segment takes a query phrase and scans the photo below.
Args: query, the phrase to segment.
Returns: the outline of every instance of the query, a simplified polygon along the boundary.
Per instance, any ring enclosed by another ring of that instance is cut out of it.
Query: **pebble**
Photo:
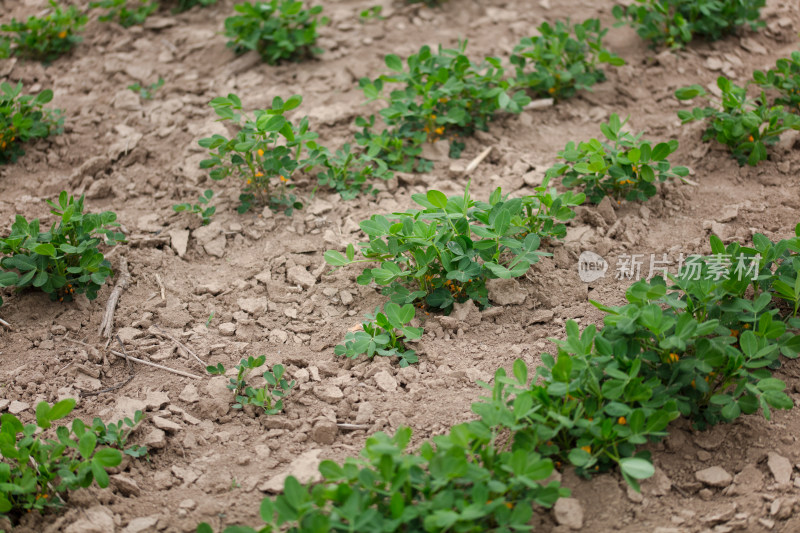
[[[287,271],[287,281],[292,284],[302,286],[305,290],[316,284],[316,278],[303,267],[301,266],[292,266]]]
[[[768,455],[767,464],[771,472],[777,483],[782,485],[791,483],[792,465],[788,459],[774,452],[770,452]]]
[[[396,391],[397,387],[397,382],[395,378],[385,370],[383,370],[375,374],[374,378],[378,388],[385,392],[392,392]]]
[[[128,497],[132,496],[137,497],[140,495],[140,489],[135,481],[131,478],[122,474],[117,474],[109,477],[111,483],[123,496]]]
[[[338,386],[332,385],[324,385],[324,384],[315,387],[313,391],[315,396],[321,400],[327,403],[335,404],[344,397],[342,390]]]
[[[320,444],[330,445],[334,443],[338,434],[338,425],[330,420],[324,419],[317,422],[313,427],[310,434],[311,439]]]
[[[583,508],[579,500],[572,498],[561,498],[554,503],[553,512],[555,520],[560,524],[574,530],[583,528],[584,513]]]
[[[194,384],[189,383],[185,386],[179,397],[180,400],[189,403],[197,403],[200,399],[197,389]]]
[[[82,515],[86,517],[78,520],[74,522],[64,529],[64,533],[107,533],[116,531],[116,527],[114,521],[111,511],[99,505],[90,508],[83,511]]]
[[[236,325],[230,322],[226,322],[228,323],[223,323],[218,326],[219,333],[223,336],[233,336],[236,331]]]
[[[285,479],[290,476],[294,477],[302,484],[318,483],[323,479],[319,471],[321,449],[313,449],[305,452],[292,461],[292,462],[284,472],[272,477],[257,487],[264,492],[275,493],[279,493],[283,491],[284,483]]]
[[[122,533],[140,533],[154,530],[159,519],[159,515],[150,515],[152,516],[133,518],[122,531]]]
[[[147,434],[144,440],[144,445],[149,448],[158,449],[164,448],[166,445],[166,436],[165,432],[158,428],[154,428]]]
[[[732,476],[720,466],[714,466],[709,468],[698,471],[695,474],[695,478],[699,481],[709,486],[723,488],[731,484],[732,480]]]
[[[189,230],[172,230],[167,233],[170,237],[170,242],[172,247],[179,257],[183,258],[187,252],[190,233]]]
[[[154,416],[152,419],[153,423],[157,428],[165,431],[171,433],[178,431],[182,428],[180,425],[165,418],[158,416]]]
[[[8,409],[9,413],[17,415],[30,408],[30,404],[16,400],[10,402]]]
[[[343,305],[348,306],[352,304],[354,300],[352,295],[349,291],[343,290],[342,289],[339,293],[339,297]]]

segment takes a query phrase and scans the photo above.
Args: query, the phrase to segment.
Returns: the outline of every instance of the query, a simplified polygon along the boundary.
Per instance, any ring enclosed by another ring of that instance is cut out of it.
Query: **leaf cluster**
[[[104,22],[115,21],[125,28],[144,23],[147,18],[159,8],[159,4],[157,0],[101,0],[90,2],[89,7],[92,9],[100,8],[105,10],[105,14],[98,16],[98,20]]]
[[[800,51],[794,51],[789,58],[781,58],[777,60],[775,68],[764,71],[756,70],[753,74],[753,82],[762,88],[779,91],[780,96],[774,100],[773,104],[784,106],[796,114],[800,113]]]
[[[764,91],[757,98],[749,98],[746,88],[734,84],[724,76],[717,78],[717,86],[721,92],[719,101],[711,98],[702,86],[697,84],[679,89],[674,94],[680,100],[689,100],[699,97],[706,98],[711,105],[678,111],[678,116],[684,124],[695,120],[708,122],[708,126],[703,135],[704,142],[713,139],[729,147],[732,155],[740,165],[748,164],[754,167],[760,162],[768,159],[767,147],[776,143],[783,132],[791,129],[800,130],[800,117],[788,111],[781,105],[770,105]]]
[[[523,38],[515,48],[510,62],[516,66],[515,86],[527,88],[540,97],[552,97],[558,100],[573,97],[578,91],[590,89],[594,85],[605,80],[605,74],[600,67],[601,62],[618,67],[625,64],[624,60],[604,48],[602,41],[608,30],[602,28],[599,19],[588,19],[582,23],[573,25],[569,22],[557,21],[553,27],[546,22],[539,26],[536,36]]]
[[[0,240],[0,254],[6,255],[0,261],[0,287],[15,286],[18,290],[30,287],[40,290],[50,295],[51,300],[71,301],[75,294],[85,294],[89,300],[96,299],[98,291],[112,274],[110,263],[97,248],[103,236],[107,245],[112,246],[124,239],[124,235],[117,231],[116,214],[110,211],[97,214],[84,214],[84,196],[76,200],[64,191],[59,195],[58,204],[48,201],[52,213],[61,219],[53,223],[48,231],[41,231],[39,219],[28,222],[22,215],[17,215],[9,236]]]
[[[0,40],[10,40],[14,46],[9,48],[10,53],[23,57],[49,62],[68,52],[83,39],[78,35],[89,18],[84,15],[73,6],[64,9],[54,0],[50,0],[51,12],[42,17],[31,16],[24,22],[13,19],[7,24],[0,25],[0,31],[15,35],[7,37],[0,36]]]
[[[404,341],[419,339],[422,334],[422,328],[409,326],[415,316],[415,310],[412,304],[399,305],[393,302],[389,302],[384,305],[384,312],[380,312],[380,308],[376,308],[374,314],[367,314],[361,330],[346,333],[344,344],[335,346],[334,355],[348,357],[354,359],[365,353],[370,360],[376,355],[400,358],[399,364],[402,368],[419,361],[415,351],[407,348]]]
[[[384,159],[391,169],[408,172],[413,170],[426,171],[432,167],[429,161],[419,159],[424,143],[446,139],[454,141],[459,137],[472,134],[476,130],[485,130],[496,113],[503,110],[518,114],[530,100],[522,90],[516,90],[504,76],[504,70],[499,58],[487,57],[483,63],[476,63],[465,55],[466,41],[456,49],[439,49],[435,52],[427,45],[408,58],[405,67],[398,55],[390,54],[385,57],[385,64],[391,72],[374,80],[363,78],[359,83],[369,101],[385,97],[388,105],[378,113],[388,128],[379,133],[375,129],[375,117],[357,119],[356,125],[363,129],[356,137],[358,144],[365,147],[369,156]],[[464,144],[451,141],[451,157],[458,157]],[[401,84],[403,88],[392,90],[387,98],[382,95],[386,84]]]
[[[39,403],[36,408],[36,423],[23,425],[17,417],[7,412],[0,416],[0,450],[3,460],[0,464],[0,516],[8,515],[14,520],[18,519],[23,511],[40,510],[63,505],[63,498],[68,491],[88,487],[94,480],[102,488],[108,487],[109,479],[106,469],[119,465],[122,457],[120,451],[110,448],[98,446],[98,436],[79,419],[75,419],[70,426],[57,426],[54,431],[48,431],[55,422],[67,416],[75,407],[75,400],[70,398],[61,401],[51,406],[46,402]]]
[[[541,238],[562,238],[566,232],[563,222],[574,217],[573,207],[583,202],[585,196],[569,193],[559,194],[544,185],[534,195],[511,199],[503,196],[499,188],[493,192],[488,203],[472,200],[467,188],[462,196],[447,197],[434,189],[411,197],[421,208],[387,216],[375,215],[359,225],[370,241],[360,244],[362,259],[355,259],[355,248],[349,245],[345,255],[335,250],[326,252],[325,260],[335,268],[355,263],[379,263],[378,267],[364,269],[357,282],[364,285],[374,282],[382,287],[391,300],[400,305],[411,303],[449,313],[454,303],[472,299],[485,308],[489,304],[486,280],[496,278],[509,278],[523,276],[531,265],[547,254],[538,251]]]
[[[23,86],[21,81],[15,87],[5,81],[0,84],[0,164],[13,163],[21,156],[26,154],[21,144],[32,139],[45,138],[52,134],[60,134],[63,130],[63,119],[59,110],[55,111],[42,107],[53,99],[53,91],[47,88],[36,95],[22,95]]]
[[[293,379],[290,383],[284,378],[285,368],[279,364],[273,365],[272,370],[267,369],[262,375],[264,382],[263,386],[255,387],[248,384],[248,376],[256,369],[265,364],[267,358],[263,355],[256,358],[250,356],[246,359],[242,359],[236,367],[237,371],[237,378],[230,378],[230,383],[226,386],[235,393],[235,403],[231,406],[236,409],[241,409],[245,406],[252,405],[262,408],[265,414],[270,415],[279,414],[283,409],[283,400],[296,383]],[[220,363],[215,366],[208,366],[207,371],[213,375],[225,375],[225,367]]]
[[[225,21],[225,36],[229,38],[227,45],[238,54],[250,51],[256,51],[266,63],[274,65],[284,61],[300,61],[321,53],[321,49],[315,46],[317,38],[317,25],[326,23],[327,19],[318,17],[322,11],[322,6],[315,6],[305,10],[303,1],[296,0],[271,0],[267,2],[246,2],[235,5],[234,9],[239,15],[228,17]]]
[[[563,176],[563,185],[569,188],[580,187],[592,203],[598,203],[607,195],[619,203],[624,199],[630,201],[645,201],[657,193],[656,183],[672,178],[684,178],[690,171],[685,167],[671,165],[667,159],[679,147],[676,140],[654,144],[641,138],[643,133],[633,134],[623,129],[628,119],[621,122],[617,114],[612,114],[608,122],[599,126],[606,142],[595,139],[577,144],[571,141],[558,155],[564,162],[553,166],[545,173],[548,178]]]
[[[747,26],[754,30],[765,25],[760,18],[760,11],[766,4],[766,0],[636,0],[636,2],[626,7],[619,5],[615,6],[612,12],[619,24],[627,23],[636,30],[640,37],[651,42],[653,47],[664,46],[679,48],[685,46],[696,37],[700,37],[711,40],[717,40],[733,32],[739,27]]]
[[[123,451],[127,455],[134,457],[143,457],[148,455],[147,446],[135,445],[126,448],[128,438],[140,423],[144,416],[140,410],[137,409],[132,420],[127,417],[115,423],[114,422],[106,424],[98,417],[94,418],[91,427],[92,431],[96,434],[99,444],[107,445]]]
[[[435,437],[416,452],[407,451],[412,434],[410,428],[400,428],[392,438],[381,432],[369,437],[360,457],[348,458],[342,466],[328,460],[321,463],[319,469],[324,481],[312,487],[303,487],[293,476],[287,477],[282,494],[273,500],[265,497],[259,511],[264,524],[259,530],[242,526],[227,527],[226,533],[308,532],[351,531],[374,533],[401,531],[454,532],[475,532],[490,531],[505,532],[529,530],[534,505],[549,507],[559,498],[569,494],[568,490],[560,488],[557,481],[547,481],[553,470],[553,462],[532,450],[519,449],[509,450],[498,443],[504,428],[482,419],[454,426],[448,434]],[[200,524],[197,533],[213,533],[209,524]]]
[[[209,206],[209,204],[214,195],[213,190],[207,189],[198,198],[198,203],[194,204],[186,203],[173,205],[173,210],[176,212],[188,212],[197,214],[201,217],[203,225],[207,225],[216,211],[216,206]]]
[[[128,89],[138,94],[141,99],[148,100],[152,99],[156,91],[161,88],[164,84],[164,79],[161,77],[159,77],[158,81],[149,85],[149,86],[144,87],[137,82],[128,86]]]

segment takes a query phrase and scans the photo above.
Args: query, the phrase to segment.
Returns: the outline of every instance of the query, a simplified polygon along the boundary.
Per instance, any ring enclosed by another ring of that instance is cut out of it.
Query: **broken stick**
[[[120,276],[108,300],[104,315],[99,328],[99,334],[110,341],[112,334],[115,310],[122,292],[126,287],[130,279],[126,257],[120,257]]]

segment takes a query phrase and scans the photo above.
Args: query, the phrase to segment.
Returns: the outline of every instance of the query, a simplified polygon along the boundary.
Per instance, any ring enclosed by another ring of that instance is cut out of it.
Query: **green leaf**
[[[87,432],[82,435],[78,443],[78,448],[79,452],[84,459],[89,459],[92,455],[96,446],[96,442],[97,440],[95,434],[91,432]]]
[[[442,192],[435,190],[431,190],[427,192],[426,198],[429,202],[436,207],[441,208],[445,208],[447,204],[447,197]]]
[[[35,246],[32,251],[40,255],[54,257],[56,256],[56,249],[52,244],[48,243],[42,243]]]
[[[654,467],[651,462],[642,458],[632,457],[621,458],[619,462],[621,470],[623,473],[637,480],[646,479],[654,475]]]
[[[390,54],[385,57],[385,63],[388,68],[394,71],[399,72],[403,72],[403,64],[401,60],[396,54]]]

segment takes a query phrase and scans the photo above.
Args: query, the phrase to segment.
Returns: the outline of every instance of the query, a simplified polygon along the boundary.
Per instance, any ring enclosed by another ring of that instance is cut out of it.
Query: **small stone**
[[[383,370],[374,375],[375,382],[378,388],[385,392],[392,392],[396,391],[397,387],[397,382],[393,376],[385,370]]]
[[[762,526],[769,530],[773,529],[775,525],[775,521],[767,518],[759,518],[758,521]]]
[[[736,507],[732,504],[722,504],[715,507],[715,509],[701,518],[701,521],[706,524],[711,525],[726,522],[734,518],[736,511]]]
[[[218,258],[222,258],[225,254],[225,250],[227,242],[225,235],[220,235],[220,236],[206,244],[203,247],[207,254]]]
[[[265,313],[267,309],[267,305],[268,301],[266,297],[255,297],[251,298],[243,298],[238,300],[237,303],[240,309],[255,317],[259,317]]]
[[[303,267],[301,266],[292,266],[287,271],[287,281],[293,284],[298,285],[306,289],[311,287],[316,284],[316,278]]]
[[[768,455],[767,464],[777,483],[781,485],[789,484],[791,480],[792,468],[790,461],[786,458],[771,451]]]
[[[288,476],[292,476],[296,478],[300,484],[305,484],[318,483],[323,479],[319,471],[321,449],[312,449],[302,454],[294,460],[284,472],[272,477],[258,487],[262,492],[279,493],[283,491],[284,482]]]
[[[136,339],[142,337],[145,332],[137,328],[129,327],[122,327],[117,331],[117,335],[119,336],[121,341],[125,344],[130,344]]]
[[[123,420],[128,417],[133,421],[136,411],[146,412],[146,403],[140,400],[123,396],[117,399],[110,420],[113,422]]]
[[[711,56],[707,58],[705,64],[706,68],[712,71],[717,71],[721,70],[723,66],[723,62],[719,59],[715,57]]]
[[[491,279],[486,282],[486,286],[488,290],[488,296],[491,301],[498,305],[518,305],[524,303],[527,295],[525,291],[520,286],[516,279]]]
[[[129,521],[128,525],[122,530],[122,533],[141,533],[147,531],[153,531],[159,519],[159,515],[153,515],[151,516],[135,518]]]
[[[716,221],[722,223],[730,222],[738,217],[738,206],[734,205],[730,205],[722,208],[719,214],[716,218]]]
[[[781,497],[774,500],[770,506],[770,516],[778,520],[785,520],[792,516],[795,500],[792,498],[785,498]]]
[[[140,489],[135,481],[131,478],[122,474],[117,474],[109,477],[111,485],[115,487],[123,496],[128,497],[132,496],[137,497],[140,495]]]
[[[224,376],[215,376],[209,380],[204,389],[204,394],[201,398],[198,407],[199,411],[204,418],[215,420],[225,415],[229,412],[233,394],[227,387],[229,380]]]
[[[158,449],[164,448],[166,445],[166,436],[165,432],[158,428],[154,428],[146,435],[144,441],[144,445],[149,448]]]
[[[194,384],[189,383],[185,386],[183,390],[179,396],[179,399],[187,403],[197,403],[200,399],[197,389]]]
[[[158,416],[153,416],[152,420],[154,424],[157,428],[165,431],[171,433],[175,433],[181,429],[180,425],[165,418]]]
[[[698,450],[697,454],[697,458],[701,461],[705,462],[710,460],[713,456],[708,452],[704,450]]]
[[[313,427],[311,431],[310,436],[314,441],[320,444],[330,445],[334,443],[338,434],[338,428],[337,424],[327,419],[324,419],[317,422]]]
[[[169,397],[167,392],[161,391],[148,391],[146,395],[145,402],[146,410],[150,411],[155,410],[159,410],[163,408],[170,403]]]
[[[332,210],[334,206],[329,202],[318,197],[316,197],[308,207],[307,212],[311,214],[311,215],[320,216]]]
[[[236,331],[236,325],[230,322],[226,322],[228,323],[223,323],[218,326],[218,330],[221,336],[233,336]]]
[[[698,471],[695,474],[695,478],[699,481],[705,484],[713,487],[724,488],[731,484],[732,480],[732,476],[720,466],[714,466],[709,468]]]
[[[179,504],[179,508],[188,510],[192,510],[196,508],[197,507],[197,503],[195,500],[191,499],[183,499]]]
[[[116,529],[113,517],[111,511],[102,506],[98,505],[85,510],[82,515],[86,517],[78,520],[74,522],[64,529],[64,533],[113,533]]]
[[[343,290],[342,289],[339,293],[339,297],[343,305],[348,306],[352,304],[354,300],[352,295],[349,291]]]
[[[365,401],[358,404],[358,408],[355,421],[356,424],[370,424],[372,421],[374,413],[374,407],[369,401]]]
[[[316,397],[327,403],[335,404],[344,397],[342,390],[338,386],[332,385],[323,385],[316,386],[313,391]]]
[[[30,404],[16,400],[13,400],[8,407],[8,411],[12,414],[17,415],[30,408]]]
[[[553,508],[553,513],[556,521],[560,524],[574,530],[581,529],[583,526],[584,512],[580,501],[574,498],[559,498],[556,502]]]
[[[601,215],[607,224],[611,225],[617,220],[617,216],[611,200],[611,196],[604,196],[600,203],[598,205],[596,209],[597,213]]]
[[[172,247],[180,258],[184,257],[187,251],[190,233],[189,230],[172,230],[168,232],[170,238],[170,242]]]

